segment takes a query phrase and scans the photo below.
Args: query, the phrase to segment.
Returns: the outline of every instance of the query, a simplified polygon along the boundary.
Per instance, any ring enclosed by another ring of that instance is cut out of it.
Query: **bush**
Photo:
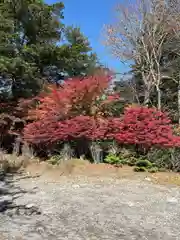
[[[72,173],[77,170],[81,170],[87,167],[89,163],[89,162],[85,160],[75,159],[71,159],[68,161],[64,161],[60,162],[59,167],[60,165],[60,169],[64,172],[63,173],[69,174],[73,174]]]
[[[133,148],[128,147],[126,148],[122,147],[124,148],[120,149],[120,153],[119,156],[121,156],[123,158],[129,158],[137,156],[136,155],[136,153]]]
[[[169,171],[165,168],[159,168],[158,171],[161,172],[166,172]]]
[[[119,156],[115,155],[116,154],[109,153],[104,160],[105,163],[114,164],[116,164],[125,165],[129,163],[129,159],[120,154]]]
[[[152,167],[152,163],[150,161],[141,159],[142,160],[138,160],[136,163],[137,168],[138,167],[151,168]]]
[[[30,159],[23,155],[22,156],[18,156],[15,154],[7,154],[1,151],[0,152],[0,169],[4,171],[6,173],[10,172],[14,172],[18,171],[21,167],[26,167],[27,163],[28,165],[29,160]]]
[[[125,109],[123,117],[117,126],[118,131],[115,132],[114,137],[119,144],[125,144],[137,146],[141,147],[148,150],[153,146],[155,146],[159,148],[162,147],[168,148],[180,146],[180,137],[175,135],[172,128],[170,120],[166,114],[154,108],[142,107],[129,107]],[[114,127],[118,121],[115,118]]]
[[[109,153],[104,160],[105,163],[112,164],[117,164],[121,163],[120,160],[121,159],[117,156],[111,153]]]
[[[61,161],[62,160],[60,155],[55,155],[51,157],[48,161],[48,163],[49,163],[53,165],[59,165]]]
[[[148,172],[153,173],[155,173],[159,171],[160,170],[156,167],[151,167],[153,168],[148,169]]]
[[[156,163],[151,163],[152,165],[152,167],[157,167]]]
[[[175,171],[180,171],[180,149],[178,148],[171,148],[169,149],[151,149],[147,156],[150,161],[154,164],[160,169],[167,169]]]
[[[134,156],[130,157],[128,160],[128,163],[126,163],[130,166],[135,166],[137,161],[138,161],[138,158],[136,157],[132,157]]]
[[[171,149],[150,149],[152,150],[148,153],[147,157],[149,161],[151,161],[154,165],[155,163],[158,168],[169,168],[170,164],[171,155],[170,150]]]
[[[127,165],[128,163],[128,159],[120,159],[119,163],[123,165]]]
[[[104,160],[104,162],[111,164],[120,164],[124,165],[135,166],[149,168],[153,166],[156,167],[156,165],[152,165],[152,163],[147,160],[142,159],[142,157],[137,157],[135,156],[135,152],[129,151],[129,149],[127,149],[123,148],[118,156],[116,154],[110,153],[108,154]]]
[[[135,167],[134,170],[136,172],[146,172],[148,170],[144,167]]]

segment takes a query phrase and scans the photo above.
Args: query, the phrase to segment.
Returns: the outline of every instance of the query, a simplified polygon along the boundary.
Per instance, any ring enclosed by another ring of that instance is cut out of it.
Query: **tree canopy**
[[[121,61],[130,61],[132,78],[131,85],[135,98],[139,101],[136,102],[149,106],[154,106],[161,110],[166,110],[171,111],[173,117],[179,115],[179,124],[180,122],[180,86],[179,82],[180,37],[179,33],[180,25],[180,19],[179,14],[180,6],[179,1],[173,0],[139,0],[141,1],[136,1],[132,4],[128,0],[125,5],[117,5],[116,12],[118,17],[116,22],[107,26],[106,31],[106,43],[116,57]]]
[[[3,89],[8,90],[8,96],[12,95],[13,98],[28,97],[38,93],[41,89],[46,81],[54,81],[56,82],[68,76],[83,76],[93,71],[96,66],[97,58],[95,54],[93,53],[88,40],[81,32],[79,28],[73,27],[65,26],[63,22],[63,15],[64,5],[61,1],[54,4],[48,4],[43,1],[35,0],[11,0],[13,1],[3,0],[0,4],[0,90]]]

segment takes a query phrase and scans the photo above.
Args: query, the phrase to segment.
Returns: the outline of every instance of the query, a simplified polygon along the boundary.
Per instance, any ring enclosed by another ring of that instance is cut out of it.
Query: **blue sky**
[[[113,9],[116,4],[118,0],[66,0],[62,0],[65,5],[65,9],[64,14],[65,17],[64,22],[68,25],[72,25],[80,27],[82,32],[87,36],[90,42],[93,49],[97,54],[99,58],[102,63],[118,72],[125,72],[129,69],[118,60],[112,57],[108,50],[104,47],[102,43],[103,39],[102,32],[102,28],[104,24],[110,23],[113,17]],[[45,0],[49,3],[53,3],[57,0]]]

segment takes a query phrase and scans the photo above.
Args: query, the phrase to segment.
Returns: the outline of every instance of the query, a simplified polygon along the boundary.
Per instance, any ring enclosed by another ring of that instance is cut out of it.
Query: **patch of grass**
[[[29,158],[27,156],[21,155],[23,156],[18,156],[15,154],[7,154],[1,151],[0,152],[0,168],[4,170],[6,172],[15,172],[19,170],[20,168],[25,167],[26,167],[29,162]]]
[[[158,171],[161,172],[167,172],[169,171],[165,168],[159,168]]]
[[[147,170],[149,171],[147,172],[151,173],[155,173],[159,171],[160,170],[156,167],[153,167]]]
[[[109,153],[104,160],[105,163],[112,164],[116,164],[120,163],[120,158],[114,154],[110,153]]]
[[[55,155],[51,157],[47,162],[50,164],[55,165],[59,165],[62,160],[60,155]]]
[[[146,172],[148,170],[146,168],[142,166],[140,167],[136,166],[134,169],[135,172]]]
[[[149,161],[145,159],[146,160],[143,159],[141,159],[136,162],[136,166],[138,167],[151,168],[152,167],[152,163]]]
[[[158,172],[153,174],[153,178],[152,178],[154,183],[158,184],[167,185],[173,185],[180,186],[180,175],[178,173],[168,172]]]
[[[47,178],[51,177],[50,178],[54,180],[59,180],[61,175],[62,176],[70,175],[75,176],[79,176],[94,177],[100,179],[106,179],[104,178],[113,179],[129,179],[129,181],[135,180],[139,180],[144,181],[144,178],[147,177],[151,178],[152,182],[156,184],[167,185],[173,185],[180,186],[180,174],[171,172],[163,172],[149,173],[146,168],[141,168],[135,167],[135,168],[127,166],[123,166],[123,168],[116,168],[112,165],[102,163],[100,164],[92,164],[85,160],[75,159],[71,160],[62,162],[60,165],[56,166],[51,165],[46,162],[43,162],[32,160],[25,170],[33,176],[36,175],[43,175]]]
[[[70,174],[74,171],[76,170],[80,170],[88,165],[90,165],[90,163],[88,161],[79,159],[69,159],[71,160],[63,161],[59,164],[59,168],[61,168],[64,173],[66,173]]]

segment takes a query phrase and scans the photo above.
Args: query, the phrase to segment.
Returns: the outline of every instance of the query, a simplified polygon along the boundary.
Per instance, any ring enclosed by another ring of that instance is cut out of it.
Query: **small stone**
[[[5,171],[2,169],[0,169],[0,181],[4,180],[5,176]]]
[[[11,196],[5,195],[6,196],[1,196],[0,199],[0,204],[6,203],[10,203],[9,204],[13,202],[13,198]]]
[[[12,204],[13,200],[14,199],[10,196],[6,196],[8,195],[4,196],[1,196],[0,199],[0,212],[4,212],[8,207],[8,205]]]
[[[178,199],[176,198],[171,198],[166,200],[168,201],[166,202],[174,204],[178,203]]]
[[[5,186],[6,185],[4,181],[0,181],[0,188]]]
[[[80,188],[80,186],[79,185],[75,185],[75,184],[71,186],[74,188]]]
[[[26,209],[25,214],[26,215],[30,216],[30,215],[34,214],[33,213],[32,209]]]
[[[17,215],[25,215],[26,211],[26,210],[22,208],[18,208],[20,209],[17,209]]]
[[[27,204],[26,207],[27,209],[34,208],[36,206],[33,204]]]
[[[129,202],[127,203],[129,207],[133,207],[135,204],[133,202]]]
[[[41,212],[38,208],[38,207],[33,204],[27,204],[25,207],[26,211],[25,214],[28,215],[40,215],[41,213]]]
[[[12,217],[14,215],[13,211],[11,211],[7,210],[6,213],[7,216]]]
[[[150,182],[151,180],[151,178],[146,177],[145,180]]]
[[[4,182],[0,181],[0,195],[7,194],[9,190],[9,189]]]

